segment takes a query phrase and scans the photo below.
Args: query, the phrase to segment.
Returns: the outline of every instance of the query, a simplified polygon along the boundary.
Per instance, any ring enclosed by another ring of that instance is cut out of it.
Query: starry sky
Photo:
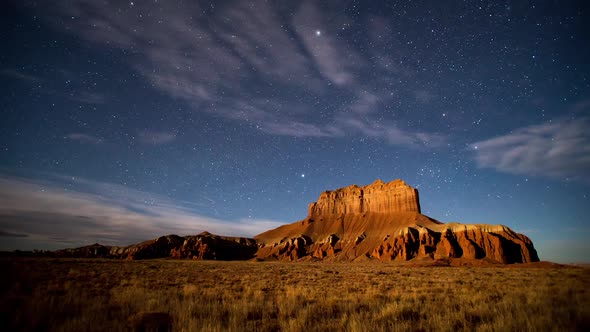
[[[0,107],[0,250],[56,249],[96,243],[123,245],[171,233],[186,235],[207,230],[216,234],[251,236],[279,225],[305,218],[308,206],[323,190],[401,178],[419,190],[423,213],[445,222],[504,224],[531,237],[542,259],[560,262],[590,262],[590,45],[589,12],[582,1],[188,1],[7,0],[0,5]]]

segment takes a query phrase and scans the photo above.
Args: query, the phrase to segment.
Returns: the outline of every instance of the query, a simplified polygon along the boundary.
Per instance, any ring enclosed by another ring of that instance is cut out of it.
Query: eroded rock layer
[[[281,226],[257,235],[254,239],[218,236],[206,232],[193,236],[168,235],[126,247],[110,247],[97,244],[80,248],[61,250],[51,254],[58,257],[94,257],[128,259],[143,259],[168,257],[193,259],[244,260],[248,259],[297,261],[302,260],[353,261],[363,260],[412,261],[459,259],[490,263],[526,263],[539,261],[537,253],[530,239],[502,225],[443,223],[421,214],[417,190],[398,180],[387,183],[378,180],[371,184],[361,187],[355,185],[322,193],[317,201],[310,204],[307,218],[298,222]]]
[[[336,261],[349,261],[367,259],[406,261],[421,258],[437,259],[444,258],[485,259],[491,262],[504,263],[522,263],[535,262],[539,260],[531,240],[526,236],[516,233],[506,226],[479,225],[470,225],[454,223],[443,224],[418,213],[406,212],[402,213],[349,214],[337,219],[324,218],[317,220],[308,219],[263,233],[255,237],[260,247],[256,254],[257,258],[267,260],[326,259]]]
[[[412,211],[420,213],[420,209],[418,191],[410,186],[406,185],[404,181],[398,179],[388,183],[378,180],[369,185],[361,187],[354,185],[332,191],[326,191],[322,193],[317,201],[309,205],[308,212],[308,217],[315,217],[325,215],[332,215],[371,212],[379,212],[383,213]]]
[[[415,258],[427,257],[437,259],[443,258],[488,259],[500,263],[528,263],[538,261],[539,259],[530,239],[522,234],[518,234],[505,226],[473,225],[465,225],[452,223],[439,225],[432,227],[408,227],[400,230],[396,236],[384,239],[381,244],[377,245],[370,254],[371,257],[383,260],[409,260]]]
[[[539,260],[531,241],[526,236],[516,233],[506,226],[481,224],[473,225],[453,223],[445,224],[421,214],[417,190],[398,180],[387,183],[378,180],[371,184],[361,187],[355,185],[322,193],[317,202],[310,204],[307,218],[299,222],[282,226],[255,236],[260,248],[255,256],[260,259],[276,259],[281,260],[314,259],[344,261],[364,259],[393,260],[405,261],[420,258],[440,259],[444,258],[482,259],[500,263],[525,263]]]
[[[135,260],[172,257],[170,258],[185,258],[203,260],[244,260],[253,258],[255,253],[258,248],[255,239],[236,237],[224,237],[204,232],[198,235],[181,237],[176,235],[161,236],[159,238],[124,247],[110,246],[105,246],[98,244],[77,248],[60,250],[53,253],[53,256],[60,257],[108,258]]]

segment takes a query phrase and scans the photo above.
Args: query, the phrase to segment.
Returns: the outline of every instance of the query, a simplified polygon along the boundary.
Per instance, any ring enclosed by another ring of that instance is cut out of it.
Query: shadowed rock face
[[[385,213],[390,212],[421,212],[417,190],[407,185],[403,181],[398,179],[388,183],[378,180],[369,185],[361,187],[354,185],[332,191],[326,191],[321,194],[318,201],[310,204],[308,210],[308,217],[312,218],[325,215],[334,215],[354,213],[375,212]]]
[[[443,223],[421,214],[417,190],[398,180],[387,183],[378,180],[362,188],[355,185],[322,193],[317,201],[309,205],[308,217],[301,221],[281,226],[257,235],[254,239],[218,236],[205,232],[198,235],[181,237],[174,235],[163,236],[156,239],[125,247],[110,247],[97,244],[85,247],[54,252],[55,257],[95,257],[129,259],[143,259],[168,257],[196,259],[239,260],[253,259],[268,260],[311,260],[348,261],[373,259],[388,261],[405,261],[417,259],[460,259],[502,263],[524,263],[535,262],[539,259],[530,239],[502,225]]]
[[[409,260],[415,258],[427,257],[437,259],[443,258],[488,259],[501,263],[527,263],[539,261],[537,254],[529,238],[521,234],[517,234],[507,227],[503,226],[498,226],[491,229],[485,225],[442,224],[430,227],[408,227],[400,230],[395,237],[388,238],[374,248],[369,256],[382,260]]]
[[[107,258],[114,258],[132,260],[148,259],[172,257],[173,258],[185,258],[203,260],[243,260],[253,258],[257,249],[257,245],[254,239],[235,237],[224,237],[204,232],[198,235],[181,237],[176,235],[164,236],[137,244],[124,247],[94,245],[78,248],[61,250],[54,252],[53,256],[62,257]]]
[[[174,258],[188,258],[202,260],[244,260],[251,259],[254,255],[257,249],[257,245],[255,240],[247,238],[233,237],[224,237],[215,235],[208,233],[203,233],[196,236],[186,236],[182,245],[171,249],[170,256]]]

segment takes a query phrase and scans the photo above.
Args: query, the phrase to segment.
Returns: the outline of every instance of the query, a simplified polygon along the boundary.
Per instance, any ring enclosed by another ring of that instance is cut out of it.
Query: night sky
[[[95,243],[123,245],[172,233],[184,235],[209,231],[216,234],[250,236],[279,225],[305,218],[308,206],[323,190],[401,178],[420,191],[422,213],[445,222],[504,224],[531,237],[542,259],[560,262],[590,262],[590,45],[589,13],[581,1],[212,1],[100,1],[96,0],[32,1],[7,0],[1,3],[0,18],[0,250],[54,249]]]

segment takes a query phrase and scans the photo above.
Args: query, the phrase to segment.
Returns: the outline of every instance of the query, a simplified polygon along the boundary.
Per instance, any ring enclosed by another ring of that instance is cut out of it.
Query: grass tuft
[[[575,267],[558,268],[450,267],[413,267],[376,263],[350,264],[255,262],[223,262],[176,260],[126,261],[68,259],[19,259],[1,259],[0,327],[7,331],[117,331],[140,330],[211,331],[318,331],[332,330],[351,331],[584,331],[590,330],[590,269]]]

